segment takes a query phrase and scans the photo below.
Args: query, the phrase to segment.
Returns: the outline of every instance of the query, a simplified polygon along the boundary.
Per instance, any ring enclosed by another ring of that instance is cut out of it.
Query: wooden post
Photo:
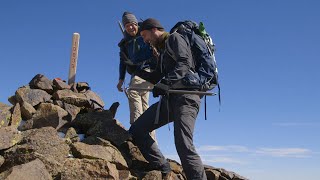
[[[80,34],[78,33],[73,33],[72,46],[71,52],[70,65],[69,69],[68,84],[70,85],[74,83],[75,83],[76,72],[77,66],[78,54],[79,46]]]

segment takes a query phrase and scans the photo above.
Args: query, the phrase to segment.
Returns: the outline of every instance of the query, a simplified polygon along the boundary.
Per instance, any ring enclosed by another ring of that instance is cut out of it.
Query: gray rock
[[[18,128],[19,131],[24,131],[32,129],[33,125],[33,119],[30,119],[26,121],[22,121],[22,122]]]
[[[20,165],[16,166],[4,173],[6,177],[2,177],[5,178],[7,180],[20,180],[24,179],[37,180],[52,180],[52,178],[51,176],[45,167],[45,166],[42,161],[41,161],[38,159],[35,160],[34,160],[25,164]]]
[[[20,104],[18,103],[16,103],[16,104],[13,108],[11,119],[11,126],[12,126],[16,128],[18,127],[21,122],[22,119],[21,116]]]
[[[5,160],[3,156],[0,155],[0,167],[1,167]]]
[[[105,104],[104,104],[103,100],[99,97],[99,95],[94,92],[90,90],[88,90],[83,94],[87,97],[88,103],[89,105],[90,103],[90,108],[94,109],[95,110],[100,109],[104,109]]]
[[[138,147],[134,145],[131,141],[125,141],[125,143],[124,143],[120,146],[118,148],[121,152],[127,163],[130,168],[142,170],[147,170],[146,167],[149,167],[148,162],[143,156]]]
[[[80,130],[81,133],[85,133],[89,136],[93,136],[100,137],[104,139],[108,140],[118,147],[128,139],[130,138],[130,135],[118,121],[113,119],[112,116],[111,112],[107,110],[105,110],[101,112],[94,112],[83,114],[78,114],[78,115],[71,125],[73,127]]]
[[[86,82],[79,82],[77,83],[76,84],[76,88],[79,93],[83,93],[87,91],[88,90],[90,90],[90,87],[88,83]]]
[[[85,95],[80,93],[76,93],[68,89],[63,89],[65,90],[59,90],[53,94],[53,98],[56,100],[60,100],[67,103],[78,106],[79,107],[83,106],[87,106],[89,105],[87,99]]]
[[[113,146],[111,146],[89,145],[81,142],[77,142],[72,144],[71,148],[74,156],[78,158],[97,159],[102,159],[112,163],[116,165],[118,170],[119,169],[125,169],[129,168],[125,160],[121,154],[118,149]]]
[[[41,74],[37,74],[29,83],[29,86],[33,89],[41,89],[45,91],[50,94],[52,94],[53,90],[53,84],[51,80],[50,80],[45,76]]]
[[[128,170],[118,170],[119,174],[119,179],[122,180],[137,180],[139,179],[131,175],[131,172]]]
[[[51,99],[51,95],[50,95],[46,92],[42,90],[38,89],[31,89],[27,87],[22,87],[18,89],[15,94],[16,96],[16,98],[20,103],[25,102],[26,102],[32,105],[33,106],[35,106],[42,102],[46,102],[50,100]]]
[[[114,144],[118,147],[123,143],[130,138],[130,135],[127,130],[125,130],[123,126],[116,120],[112,119],[108,119],[110,120],[101,121],[97,121],[87,132],[87,135],[93,135],[108,140]]]
[[[68,121],[73,121],[76,117],[79,112],[80,114],[81,108],[71,104],[66,103],[64,104],[64,108],[68,113],[68,118],[67,116]]]
[[[103,139],[99,137],[94,136],[90,136],[86,138],[81,142],[91,145],[95,145],[108,146],[113,146],[110,141]]]
[[[0,128],[0,150],[8,149],[9,148],[20,142],[22,137],[21,136],[21,135],[15,127],[10,126],[8,127],[4,127]]]
[[[116,114],[117,110],[118,106],[119,108],[120,103],[119,102],[115,102],[110,106],[109,110],[112,114],[113,119],[114,118]]]
[[[64,117],[68,115],[68,114],[65,110],[58,106],[53,104],[47,103],[41,103],[38,108],[32,119],[33,121],[33,128],[39,128],[49,126],[53,127],[57,129],[58,129],[60,128],[68,122],[65,119],[64,121]]]
[[[162,179],[162,175],[160,171],[152,170],[154,171],[150,171],[141,179],[144,180],[157,180],[155,179],[160,180]]]
[[[22,132],[23,138],[19,144],[5,151],[3,156],[6,160],[5,162],[1,167],[2,170],[7,170],[13,166],[18,165],[29,162],[35,159],[39,158],[45,165],[50,174],[51,174],[55,177],[58,176],[62,169],[65,160],[69,153],[70,148],[58,134],[54,128],[50,127],[45,127],[40,129],[34,129]]]
[[[56,78],[54,79],[53,80],[53,85],[55,90],[58,90],[69,89],[72,87],[70,86],[63,81]]]
[[[71,128],[68,129],[65,135],[65,138],[69,138],[72,142],[79,142],[80,140],[80,139],[75,129],[71,127]]]
[[[119,173],[114,164],[110,163],[107,161],[100,159],[78,159],[70,158],[65,161],[63,170],[61,174],[61,179],[65,180],[86,179],[102,179],[115,180],[119,180]]]
[[[55,100],[54,103],[55,104],[59,106],[68,112],[68,116],[65,118],[69,121],[73,121],[76,117],[79,112],[80,112],[81,108],[71,104],[69,104],[59,100]]]
[[[74,121],[72,121],[72,126],[79,130],[81,131],[79,132],[86,134],[88,130],[98,122],[101,121],[110,121],[112,120],[112,116],[110,112],[107,110],[100,112],[93,112],[82,114],[78,114]]]
[[[10,113],[11,106],[1,103],[0,104],[0,128],[3,127],[5,127],[9,125],[10,120],[11,116],[11,111]]]
[[[169,159],[167,159],[173,172],[177,174],[183,174],[184,175],[182,166],[176,161]]]
[[[13,105],[14,105],[18,102],[14,94],[12,97],[11,95],[8,99],[9,102]]]
[[[213,169],[207,169],[206,171],[205,169],[206,176],[207,174],[207,179],[210,180],[219,180],[220,174],[222,174],[218,171]]]
[[[32,118],[33,114],[35,114],[36,113],[36,109],[30,104],[26,102],[22,102],[21,107],[21,115],[23,120],[28,120]]]
[[[204,166],[205,170],[207,175],[208,175],[208,179],[210,176],[211,178],[216,177],[214,178],[218,177],[219,180],[248,180],[248,179],[237,174],[231,171],[228,171],[222,168],[216,168],[211,166],[205,165]]]

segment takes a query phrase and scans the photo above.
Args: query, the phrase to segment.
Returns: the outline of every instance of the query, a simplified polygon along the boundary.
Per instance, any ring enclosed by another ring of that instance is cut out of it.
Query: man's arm
[[[153,84],[155,84],[159,82],[163,76],[160,72],[160,71],[155,70],[155,71],[150,72],[143,70],[139,70],[135,72],[134,75],[138,76],[143,79]]]
[[[119,92],[123,92],[123,89],[122,88],[125,77],[126,71],[126,67],[127,69],[125,62],[124,64],[123,57],[121,55],[121,50],[122,50],[120,47],[120,51],[119,56],[120,56],[119,69],[119,80],[117,86],[117,88]]]

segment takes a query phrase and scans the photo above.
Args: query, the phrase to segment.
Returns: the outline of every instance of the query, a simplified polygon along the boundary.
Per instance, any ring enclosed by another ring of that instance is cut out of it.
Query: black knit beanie
[[[146,20],[142,22],[141,29],[141,31],[145,30],[149,30],[153,28],[164,29],[162,25],[161,25],[159,21],[153,18],[150,18],[146,19]]]

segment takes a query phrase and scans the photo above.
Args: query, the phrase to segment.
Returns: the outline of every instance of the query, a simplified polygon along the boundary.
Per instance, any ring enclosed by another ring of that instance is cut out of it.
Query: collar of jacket
[[[168,38],[170,34],[168,32],[164,32],[160,37],[158,42],[156,46],[156,48],[160,50],[164,50],[165,48],[165,43]]]

